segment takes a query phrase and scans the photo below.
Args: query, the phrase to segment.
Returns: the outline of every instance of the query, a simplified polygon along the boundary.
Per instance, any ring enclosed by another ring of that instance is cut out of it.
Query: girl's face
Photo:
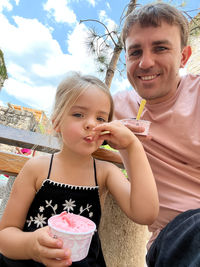
[[[87,155],[91,154],[102,144],[102,140],[94,140],[94,135],[93,128],[97,125],[108,121],[111,105],[109,97],[102,90],[95,86],[91,86],[84,92],[80,95],[69,111],[65,112],[61,124],[57,130],[61,133],[63,144],[63,149],[70,150],[78,154]]]

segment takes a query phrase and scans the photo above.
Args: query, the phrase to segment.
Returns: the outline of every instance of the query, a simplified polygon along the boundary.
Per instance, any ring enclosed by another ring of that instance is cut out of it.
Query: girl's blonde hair
[[[89,88],[93,87],[97,87],[98,88],[106,94],[109,98],[111,107],[110,110],[108,121],[112,121],[114,107],[113,100],[109,90],[107,86],[99,79],[94,76],[90,75],[82,75],[78,72],[71,72],[67,74],[66,78],[62,81],[61,82],[57,88],[54,105],[51,118],[52,124],[54,131],[59,126],[62,121],[63,116],[65,111],[69,111],[72,106],[76,101],[81,94]]]

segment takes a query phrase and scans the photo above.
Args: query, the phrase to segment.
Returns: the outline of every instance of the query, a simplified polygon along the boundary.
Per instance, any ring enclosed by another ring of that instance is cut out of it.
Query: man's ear
[[[183,48],[182,52],[182,56],[180,68],[184,68],[184,67],[186,64],[192,53],[192,51],[191,46],[187,46]]]

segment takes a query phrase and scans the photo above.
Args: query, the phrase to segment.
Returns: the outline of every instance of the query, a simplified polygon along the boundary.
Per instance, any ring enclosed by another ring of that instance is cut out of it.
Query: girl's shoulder
[[[37,167],[42,166],[45,164],[45,165],[50,163],[51,155],[38,155],[33,157],[32,157],[27,161],[25,165],[30,167],[33,166],[31,167],[39,166]]]
[[[96,162],[97,172],[100,176],[105,178],[109,175],[114,172],[115,173],[121,172],[120,168],[116,165],[113,163],[108,161],[104,161],[95,159]]]
[[[48,174],[49,167],[51,158],[51,155],[40,155],[42,156],[37,155],[37,156],[30,158],[25,164],[17,177],[16,181],[26,181],[24,182],[29,181],[29,183],[33,185],[36,190],[37,191],[40,187],[43,181],[47,178]],[[28,180],[27,178],[28,176]]]
[[[26,171],[30,172],[35,175],[37,176],[39,173],[40,177],[44,172],[46,175],[46,171],[49,167],[50,163],[51,155],[38,155],[36,156],[31,158],[27,161],[23,167],[22,171]]]
[[[114,167],[115,166],[112,162],[96,159],[95,158],[96,166],[100,168],[105,168],[105,170],[107,170]]]

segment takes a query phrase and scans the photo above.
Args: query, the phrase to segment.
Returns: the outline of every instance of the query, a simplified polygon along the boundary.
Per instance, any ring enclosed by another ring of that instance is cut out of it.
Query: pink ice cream
[[[50,228],[50,233],[53,238],[58,238],[62,239],[64,248],[69,248],[71,251],[71,257],[72,261],[79,261],[83,259],[87,256],[94,231],[96,230],[96,226],[94,222],[89,219],[79,215],[76,215],[65,211],[60,214],[53,216],[48,220],[48,224]]]
[[[51,226],[60,230],[63,230],[67,232],[74,233],[84,233],[92,231],[94,231],[94,228],[96,228],[95,223],[87,218],[82,216],[71,213],[68,213],[65,211],[60,214],[52,217],[49,220]]]

